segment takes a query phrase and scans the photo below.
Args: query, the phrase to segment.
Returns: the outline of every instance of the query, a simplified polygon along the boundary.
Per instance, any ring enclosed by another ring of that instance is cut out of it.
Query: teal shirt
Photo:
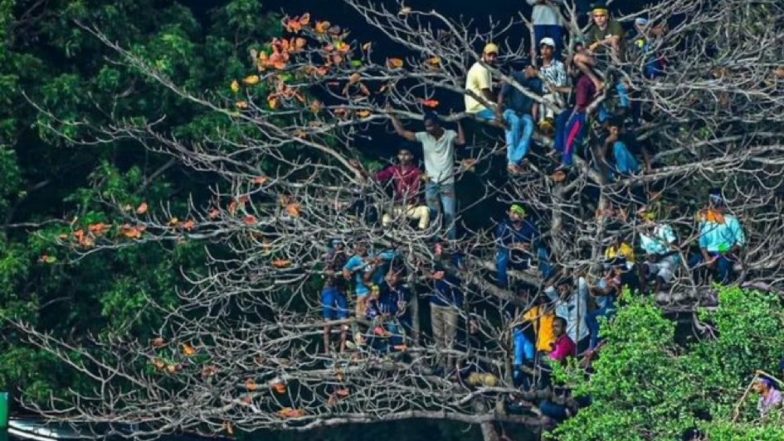
[[[744,246],[746,239],[741,224],[735,216],[729,215],[724,215],[724,223],[719,223],[708,221],[701,222],[700,229],[699,246],[709,252],[718,253],[723,253],[727,252],[736,246]]]

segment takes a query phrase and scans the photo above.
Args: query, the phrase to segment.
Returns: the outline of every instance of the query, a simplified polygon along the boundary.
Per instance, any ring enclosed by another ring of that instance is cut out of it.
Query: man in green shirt
[[[594,69],[607,62],[611,58],[619,62],[623,57],[623,51],[624,31],[620,23],[610,18],[608,7],[602,3],[594,6],[591,12],[593,22],[587,32],[587,48],[574,55],[574,65],[591,79],[599,94],[604,88],[604,84],[596,73]]]

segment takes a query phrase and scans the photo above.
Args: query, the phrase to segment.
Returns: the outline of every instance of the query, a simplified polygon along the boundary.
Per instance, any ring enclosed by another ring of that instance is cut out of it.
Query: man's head
[[[499,49],[497,45],[493,43],[489,43],[485,45],[483,50],[482,59],[484,62],[490,65],[494,65],[496,63],[499,51]]]
[[[398,147],[397,157],[400,164],[406,166],[412,164],[414,160],[414,156],[412,152],[409,147],[405,146]]]
[[[354,245],[354,252],[358,255],[363,256],[367,255],[368,249],[368,245],[364,242],[359,242]]]
[[[442,130],[439,123],[438,116],[433,112],[425,112],[424,117],[424,127],[426,132],[431,135],[436,136],[440,135]]]
[[[618,117],[615,117],[610,119],[607,123],[607,128],[609,136],[610,135],[618,136],[621,132],[623,128],[623,123],[622,119]]]
[[[649,20],[643,17],[639,17],[635,19],[634,23],[635,27],[640,33],[644,33],[647,29],[649,24]]]
[[[714,188],[709,191],[708,206],[713,209],[722,210],[726,207],[726,203],[722,194],[721,189],[717,188]]]
[[[565,276],[560,279],[557,283],[557,290],[561,299],[565,299],[572,295],[572,291],[573,281],[571,277]]]
[[[567,320],[562,317],[555,317],[553,324],[553,333],[556,338],[560,337],[566,333],[567,325]]]
[[[592,8],[591,13],[594,24],[601,29],[605,29],[607,27],[609,20],[609,10],[607,6],[603,3],[596,3]]]
[[[774,381],[766,377],[759,377],[755,383],[754,388],[758,393],[763,394],[767,393],[771,388],[774,388]]]
[[[539,44],[540,46],[540,52],[543,58],[547,60],[552,59],[554,54],[555,48],[555,42],[551,37],[546,37],[542,39]]]
[[[510,220],[515,223],[523,221],[526,215],[526,211],[521,205],[517,204],[512,204],[508,212]]]

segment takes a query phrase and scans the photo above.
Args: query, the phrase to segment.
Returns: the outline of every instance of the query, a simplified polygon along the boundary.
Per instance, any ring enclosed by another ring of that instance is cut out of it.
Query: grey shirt
[[[426,173],[431,181],[436,183],[445,184],[454,183],[455,149],[455,141],[458,135],[454,130],[444,130],[442,136],[438,139],[426,132],[418,132],[415,134],[416,138],[423,146],[423,150]]]

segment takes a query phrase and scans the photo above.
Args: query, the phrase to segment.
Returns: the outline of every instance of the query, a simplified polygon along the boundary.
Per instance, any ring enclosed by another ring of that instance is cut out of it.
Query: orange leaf
[[[249,214],[244,217],[244,223],[247,225],[253,225],[257,224],[257,218],[254,216]]]
[[[315,24],[314,28],[317,34],[323,34],[327,32],[331,25],[329,21],[320,21]]]
[[[141,215],[145,214],[148,210],[148,206],[146,202],[143,202],[137,207],[136,212],[137,215]]]
[[[403,67],[404,65],[404,61],[400,58],[391,58],[387,59],[387,67],[388,67],[392,69],[398,69]]]
[[[349,52],[351,48],[350,44],[340,41],[339,41],[334,44],[335,49],[339,52],[345,54]]]
[[[157,337],[151,341],[151,343],[152,347],[157,349],[166,346],[166,342],[164,338],[160,337]]]
[[[423,99],[421,102],[423,106],[431,108],[435,108],[439,106],[440,102],[438,100],[432,99]]]
[[[186,357],[190,357],[194,356],[197,352],[196,348],[195,348],[191,345],[187,343],[186,343],[182,345],[182,352]]]
[[[301,206],[297,203],[289,203],[286,207],[286,213],[291,217],[299,217],[301,214]]]
[[[432,57],[425,61],[426,66],[430,67],[431,68],[437,68],[441,66],[441,61],[440,57]]]
[[[145,228],[144,226],[132,226],[129,224],[125,224],[121,227],[120,234],[130,239],[140,239]]]
[[[89,231],[96,236],[100,236],[106,233],[110,229],[110,225],[109,225],[102,223],[98,223],[96,224],[90,225],[88,228]]]
[[[292,261],[285,259],[277,259],[272,262],[273,267],[281,269],[291,266]]]
[[[194,230],[197,224],[194,220],[188,220],[182,224],[181,228],[186,231],[190,231]]]
[[[368,110],[360,110],[356,112],[356,116],[360,118],[366,118],[370,116],[371,114],[372,113]]]

